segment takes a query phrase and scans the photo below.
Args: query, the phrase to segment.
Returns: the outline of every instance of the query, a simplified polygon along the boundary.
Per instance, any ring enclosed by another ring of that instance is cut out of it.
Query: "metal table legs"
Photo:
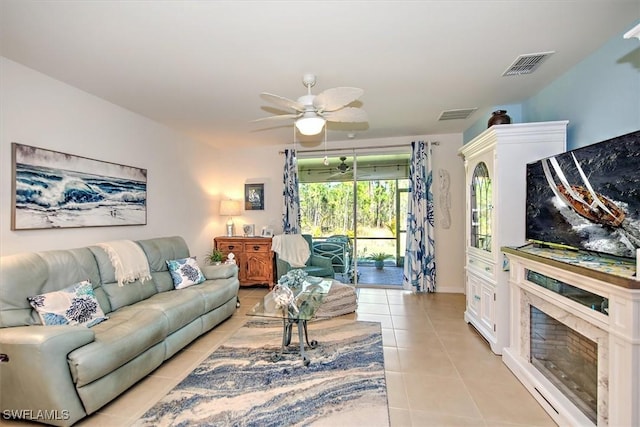
[[[282,345],[279,353],[274,353],[272,356],[272,361],[276,361],[281,360],[287,346],[289,346],[291,342],[293,325],[297,323],[300,352],[304,367],[310,365],[310,360],[307,356],[305,350],[305,341],[309,348],[314,349],[318,344],[316,340],[309,341],[307,325],[307,320],[295,319],[285,319],[283,321],[283,330]]]

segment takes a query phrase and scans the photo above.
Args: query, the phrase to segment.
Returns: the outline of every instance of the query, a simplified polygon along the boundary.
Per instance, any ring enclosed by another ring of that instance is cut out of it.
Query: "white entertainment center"
[[[517,246],[525,243],[525,217],[526,163],[566,151],[566,121],[545,122],[493,125],[461,148],[458,153],[464,158],[466,177],[466,242],[465,279],[466,309],[463,318],[480,332],[489,343],[493,353],[501,354],[503,348],[509,345],[509,330],[510,326],[508,273],[502,270],[503,257],[500,246]]]

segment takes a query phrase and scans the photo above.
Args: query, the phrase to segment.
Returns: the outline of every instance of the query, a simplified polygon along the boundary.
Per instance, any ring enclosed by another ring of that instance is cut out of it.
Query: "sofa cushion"
[[[183,239],[177,235],[172,237],[163,237],[136,241],[141,246],[147,257],[155,286],[158,292],[163,292],[173,290],[174,286],[167,266],[166,261],[176,259],[185,258],[190,256],[188,247]]]
[[[107,319],[100,306],[95,296],[91,283],[88,281],[82,281],[59,291],[51,292],[30,297],[28,297],[28,301],[38,313],[43,325],[82,325],[87,327],[91,327]]]
[[[100,288],[101,280],[94,256],[86,247],[80,249],[60,250],[10,255],[2,257],[0,265],[0,327],[39,325],[41,322],[36,312],[29,303],[28,297],[63,289],[71,284],[87,280],[91,282],[101,307],[106,312],[110,311],[110,304]]]
[[[193,287],[185,289],[162,292],[136,304],[132,308],[147,310],[157,310],[165,316],[168,324],[168,333],[170,334],[181,328],[206,312],[204,300],[196,294],[187,291]],[[196,287],[201,285],[195,285]]]
[[[117,282],[105,283],[101,286],[109,300],[112,310],[116,310],[123,307],[131,305],[146,299],[156,294],[157,292],[156,286],[152,280],[148,280],[144,282],[137,281],[121,286]]]
[[[150,268],[152,272],[156,271],[167,271],[166,260],[185,258],[190,256],[188,247],[185,241],[181,237],[175,236],[173,237],[164,237],[138,241],[138,242],[147,256]]]
[[[168,323],[166,317],[162,312],[155,310],[142,310],[136,305],[110,313],[110,319],[95,326],[91,330],[95,332],[95,340],[69,353],[68,361],[73,379],[77,387],[85,385],[110,373],[135,358],[149,348],[164,340],[168,333]]]
[[[208,312],[218,308],[230,300],[236,298],[238,293],[239,285],[236,277],[231,277],[224,279],[208,280],[199,285],[190,287],[181,291],[195,299],[200,299],[205,303],[204,312]]]
[[[122,307],[133,304],[149,297],[157,292],[156,286],[153,280],[137,281],[121,286],[117,283],[115,276],[115,269],[106,251],[102,248],[98,246],[90,246],[89,249],[93,254],[98,267],[103,285],[101,289],[109,301],[110,310],[116,310]]]
[[[198,265],[195,257],[189,257],[175,260],[167,260],[166,262],[174,284],[175,289],[181,289],[204,282],[206,280]]]

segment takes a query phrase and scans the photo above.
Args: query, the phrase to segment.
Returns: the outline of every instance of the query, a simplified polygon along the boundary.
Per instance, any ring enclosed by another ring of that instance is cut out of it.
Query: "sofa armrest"
[[[329,268],[333,268],[331,259],[327,257],[319,255],[311,255],[311,260],[310,264],[314,266],[324,267]]]
[[[201,268],[203,274],[207,280],[222,279],[228,278],[232,277],[237,276],[238,268],[236,264],[221,264],[219,265],[206,265]]]
[[[288,273],[291,269],[291,268],[290,264],[285,261],[281,260],[276,253],[276,282],[283,276]]]
[[[0,329],[0,352],[6,361],[0,363],[0,378],[1,410],[15,411],[22,417],[36,416],[46,410],[50,414],[55,414],[56,419],[46,420],[47,423],[58,425],[69,425],[87,415],[77,394],[70,372],[66,356],[73,350],[94,341],[94,331],[83,326],[66,326],[29,326],[4,328]]]

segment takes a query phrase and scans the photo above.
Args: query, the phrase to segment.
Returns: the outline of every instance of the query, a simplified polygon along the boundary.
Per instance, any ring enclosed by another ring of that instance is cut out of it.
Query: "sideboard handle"
[[[229,245],[228,247],[230,251],[231,250],[235,248],[234,247],[233,245]]]
[[[254,246],[253,245],[253,249],[256,251],[260,249],[260,246],[256,246],[258,245]]]

